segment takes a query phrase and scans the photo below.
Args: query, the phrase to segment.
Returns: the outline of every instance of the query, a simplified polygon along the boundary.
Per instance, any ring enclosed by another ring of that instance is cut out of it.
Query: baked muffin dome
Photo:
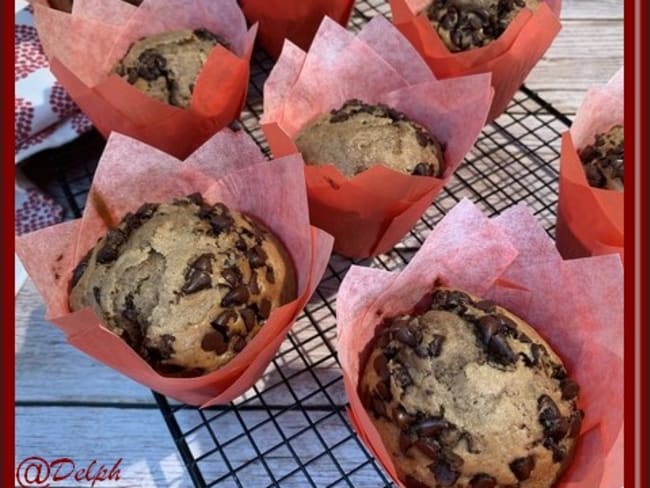
[[[482,300],[457,290],[437,288],[430,297],[431,303],[422,314],[400,316],[386,321],[369,347],[359,386],[359,394],[392,458],[399,475],[407,487],[493,488],[497,487],[550,488],[570,462],[583,415],[577,408],[578,385],[568,377],[560,359],[543,339],[524,321],[490,301]]]
[[[274,309],[296,298],[296,285],[293,264],[283,245],[257,220],[227,208],[224,204],[207,205],[198,194],[169,203],[146,204],[133,214],[129,214],[103,237],[75,269],[71,283],[70,306],[72,311],[91,306],[108,328],[120,336],[137,352],[162,374],[192,376],[215,370],[230,361],[254,337]]]
[[[624,131],[622,125],[615,125],[606,132],[596,135],[594,143],[589,145],[582,149],[579,153],[580,158],[584,167],[586,176],[590,186],[609,190],[624,191]]]
[[[228,49],[229,45],[224,38],[205,29],[184,30],[163,33],[144,38],[132,44],[127,53],[115,68],[115,72],[135,87],[159,101],[183,108],[189,107],[196,80],[212,49],[218,44]]]
[[[307,125],[298,135],[294,141],[307,164],[334,164],[344,176],[351,177],[378,164],[382,164],[396,171],[423,176],[441,176],[445,168],[443,151],[440,144],[424,127],[408,119],[406,115],[384,105],[371,105],[355,99],[348,101],[341,107],[319,117]]]

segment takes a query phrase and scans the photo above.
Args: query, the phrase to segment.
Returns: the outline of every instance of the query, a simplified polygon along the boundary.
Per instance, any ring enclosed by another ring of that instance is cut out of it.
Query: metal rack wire
[[[571,122],[527,87],[522,87],[512,101],[505,114],[486,127],[459,170],[411,232],[390,253],[361,262],[333,256],[317,291],[294,326],[269,368],[253,388],[231,404],[202,410],[176,403],[154,392],[155,398],[195,487],[366,487],[393,486],[389,478],[375,462],[352,430],[345,410],[346,402],[336,354],[335,321],[336,292],[351,264],[361,264],[391,270],[403,268],[435,225],[460,199],[467,197],[476,203],[490,216],[522,201],[529,205],[550,235],[554,234],[558,184],[559,138]],[[57,165],[58,171],[50,175],[46,188],[65,205],[72,216],[78,216],[83,207],[101,145],[94,144],[92,151],[84,147],[85,158],[79,163]],[[245,129],[268,155],[268,150],[258,123],[262,110],[262,86],[274,62],[259,49],[254,52],[249,95],[241,121]],[[389,8],[385,0],[365,0],[357,2],[350,25],[354,31],[375,15],[390,16]]]

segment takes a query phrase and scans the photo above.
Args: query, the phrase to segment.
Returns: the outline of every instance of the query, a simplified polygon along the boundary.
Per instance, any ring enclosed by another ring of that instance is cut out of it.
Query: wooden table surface
[[[136,487],[190,487],[191,482],[168,430],[149,390],[91,360],[67,344],[62,333],[44,320],[44,306],[30,280],[16,296],[16,463],[29,456],[38,456],[48,459],[66,457],[74,459],[80,468],[94,460],[109,465],[121,458],[121,481],[97,483],[99,487],[131,486]],[[623,0],[564,0],[562,15],[563,29],[546,55],[531,74],[526,84],[568,116],[574,115],[587,87],[607,81],[622,64],[623,46]],[[68,482],[52,486],[85,486]]]

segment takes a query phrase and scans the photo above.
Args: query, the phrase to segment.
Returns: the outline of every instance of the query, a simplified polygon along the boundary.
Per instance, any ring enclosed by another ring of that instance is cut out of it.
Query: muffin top
[[[359,394],[393,460],[399,475],[407,487],[493,488],[497,487],[550,488],[570,461],[583,416],[576,406],[579,386],[568,377],[560,359],[543,339],[524,321],[490,301],[479,299],[457,290],[438,288],[429,297],[430,303],[421,314],[399,316],[386,321],[369,347],[359,387]]]
[[[440,177],[444,171],[444,157],[441,145],[424,127],[412,121],[404,114],[384,105],[371,105],[354,99],[348,101],[341,107],[319,117],[307,125],[296,137],[295,142],[307,164],[334,164],[346,177],[351,177],[378,164],[382,164],[396,171],[415,175]]]
[[[433,0],[425,9],[427,16],[449,50],[453,52],[464,51],[484,46],[496,39],[503,33],[522,8],[528,8],[534,10],[539,6],[540,0]]]
[[[205,29],[185,30],[168,32],[144,38],[132,44],[124,58],[119,62],[114,71],[132,85],[159,101],[183,108],[189,107],[196,80],[212,49],[218,44],[229,50],[229,44],[221,37]]]
[[[593,187],[617,191],[624,191],[624,133],[622,125],[615,125],[605,133],[595,135],[595,142],[579,151],[579,155],[583,165],[588,182]]]
[[[127,214],[117,227],[112,229],[102,238],[74,270],[69,301],[72,311],[91,306],[109,329],[119,335],[160,373],[169,375],[194,376],[214,370],[225,364],[243,349],[264,324],[272,310],[296,298],[296,283],[292,262],[285,248],[261,223],[222,204],[208,205],[197,194],[168,203],[144,205],[133,214]]]

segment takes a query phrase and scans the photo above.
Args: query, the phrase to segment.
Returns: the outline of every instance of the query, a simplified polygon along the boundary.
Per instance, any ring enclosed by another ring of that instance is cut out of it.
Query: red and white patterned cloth
[[[42,150],[59,146],[73,140],[91,128],[92,124],[80,111],[51,73],[47,59],[44,53],[34,26],[31,6],[16,11],[15,18],[15,162],[17,164],[24,159]],[[63,218],[63,209],[53,200],[41,192],[26,180],[17,177],[16,184],[15,215],[16,219],[15,231],[18,235],[60,222]]]

